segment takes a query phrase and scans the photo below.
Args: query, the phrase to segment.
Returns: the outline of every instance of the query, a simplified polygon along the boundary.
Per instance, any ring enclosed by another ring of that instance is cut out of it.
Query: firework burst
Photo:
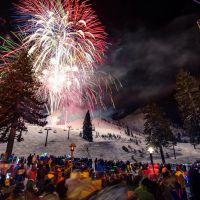
[[[91,109],[99,103],[105,108],[102,99],[104,95],[104,89],[108,92],[112,101],[112,92],[110,84],[115,82],[113,78],[105,73],[100,72],[96,69],[97,63],[102,63],[104,54],[106,47],[106,37],[105,30],[95,13],[87,1],[80,2],[79,0],[24,0],[15,6],[17,6],[18,14],[19,16],[18,21],[25,36],[23,40],[23,46],[27,48],[29,53],[34,59],[34,69],[36,74],[42,85],[40,92],[49,98],[49,104],[47,107],[49,113],[62,109],[72,104],[86,104]]]
[[[31,1],[22,1],[18,8],[21,12],[23,21],[28,21],[22,28],[27,35],[24,41],[26,45],[30,47],[29,53],[39,52],[39,53],[35,61],[35,71],[40,72],[47,67],[52,60],[55,60],[54,64],[59,68],[68,68],[76,66],[86,74],[88,70],[93,71],[93,68],[97,62],[101,62],[105,49],[106,44],[105,40],[106,36],[104,28],[101,24],[94,12],[86,2],[80,3],[79,0],[69,0],[63,1],[51,0],[35,0]]]

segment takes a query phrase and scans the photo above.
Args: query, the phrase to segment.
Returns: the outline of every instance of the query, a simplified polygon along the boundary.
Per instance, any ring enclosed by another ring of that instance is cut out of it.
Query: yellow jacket
[[[185,179],[184,173],[180,171],[177,171],[175,174],[178,180],[178,182],[181,186],[182,188],[186,188]]]

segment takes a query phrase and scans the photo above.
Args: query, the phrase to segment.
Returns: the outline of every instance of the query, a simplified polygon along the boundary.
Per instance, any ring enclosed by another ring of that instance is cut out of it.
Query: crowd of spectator
[[[200,166],[198,163],[177,165],[173,164],[162,165],[164,164],[133,163],[129,162],[98,159],[80,158],[72,158],[64,156],[60,157],[50,156],[46,154],[42,155],[30,154],[27,158],[23,157],[19,158],[13,155],[8,160],[5,164],[4,159],[4,155],[1,156],[0,171],[0,200],[58,200],[71,200],[94,199],[102,199],[97,197],[103,194],[100,192],[107,188],[115,186],[126,188],[123,193],[119,194],[121,190],[118,188],[114,193],[110,188],[109,192],[104,192],[104,197],[106,193],[108,193],[108,199],[115,199],[128,200],[200,200]]]

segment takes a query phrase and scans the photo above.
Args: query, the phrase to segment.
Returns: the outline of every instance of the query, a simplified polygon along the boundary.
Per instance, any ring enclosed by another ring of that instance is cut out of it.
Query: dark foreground
[[[8,199],[9,200],[83,200],[87,199],[92,200],[175,200],[185,200],[189,199],[194,200],[200,200],[200,166],[198,163],[177,165],[169,164],[165,165],[157,164],[151,165],[147,163],[134,163],[119,161],[92,160],[87,158],[74,158],[72,162],[69,158],[63,157],[58,157],[43,155],[41,156],[31,155],[27,158],[18,158],[14,156],[11,156],[8,163],[1,162],[0,167],[0,188],[1,186],[0,200]]]

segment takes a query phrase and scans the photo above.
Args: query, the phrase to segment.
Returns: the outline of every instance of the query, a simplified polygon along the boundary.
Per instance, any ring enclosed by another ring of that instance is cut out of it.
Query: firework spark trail
[[[29,55],[34,58],[34,69],[36,74],[42,85],[40,93],[48,97],[49,97],[49,106],[47,106],[49,113],[65,108],[69,105],[74,104],[86,104],[90,109],[94,109],[94,106],[99,103],[104,107],[103,99],[105,90],[109,93],[113,104],[112,93],[110,83],[115,83],[114,79],[110,76],[103,73],[99,73],[96,68],[97,64],[103,62],[103,58],[106,47],[106,35],[105,30],[95,13],[87,1],[80,2],[79,0],[24,0],[17,4],[18,16],[19,14],[18,21],[25,36],[23,40],[23,47],[29,48]]]
[[[3,44],[1,45],[0,46],[0,53],[1,61],[10,60],[8,61],[14,60],[16,56],[21,49],[22,49],[24,48],[12,40],[10,39],[4,38],[0,36],[0,39]],[[13,33],[12,33],[15,38],[19,41],[21,40],[21,36],[18,36]]]
[[[73,97],[73,101],[79,104],[80,105],[83,101],[88,102],[90,101],[95,103],[99,103],[105,108],[105,106],[102,99],[104,94],[102,83],[109,88],[105,89],[110,91],[111,93],[112,91],[110,87],[110,82],[116,83],[115,82],[114,78],[103,72],[96,71],[91,73],[92,74],[87,73],[88,76],[91,76],[84,82],[86,83],[80,82],[85,80],[77,76],[81,74],[79,74],[76,67],[71,71],[68,72],[74,74],[72,73],[76,72],[75,78],[73,79],[76,83],[77,89],[71,91],[70,84],[64,84],[66,80],[65,75],[67,74],[62,71],[57,71],[57,68],[54,68],[54,64],[55,60],[51,60],[52,65],[52,69],[43,70],[43,76],[38,76],[39,80],[43,81],[40,93],[44,94],[44,96],[49,97],[49,107],[47,106],[48,111],[50,114],[53,107],[56,112],[61,107],[65,107],[65,105],[69,105],[70,102],[72,102],[71,98]],[[25,47],[22,45],[23,41],[23,35],[17,35],[13,33],[13,39],[15,40],[10,39],[0,38],[3,43],[0,47],[1,51],[1,56],[5,62],[2,66],[2,72],[8,69],[8,66],[12,68],[12,64],[15,60],[15,59]],[[83,99],[80,98],[80,94],[86,94],[88,95],[83,95]],[[96,96],[99,95],[99,102],[97,102]],[[92,103],[88,107],[93,110]],[[19,42],[13,42],[17,40]],[[86,87],[80,87],[84,85]],[[76,80],[78,79],[81,81]],[[67,94],[70,93],[70,95]]]
[[[29,1],[22,1],[19,7],[24,17],[28,16],[26,27],[24,30],[28,35],[25,40],[25,42],[30,48],[29,53],[31,54],[36,51],[40,52],[35,63],[35,68],[36,72],[46,68],[45,63],[46,65],[47,60],[55,58],[58,66],[62,67],[63,64],[71,67],[72,66],[76,65],[86,73],[88,69],[93,71],[94,63],[102,61],[102,56],[105,50],[106,43],[105,40],[106,36],[104,28],[101,25],[93,11],[85,2],[81,3],[77,0],[69,0],[60,2],[55,0],[51,1],[47,0],[34,0],[30,3]]]

